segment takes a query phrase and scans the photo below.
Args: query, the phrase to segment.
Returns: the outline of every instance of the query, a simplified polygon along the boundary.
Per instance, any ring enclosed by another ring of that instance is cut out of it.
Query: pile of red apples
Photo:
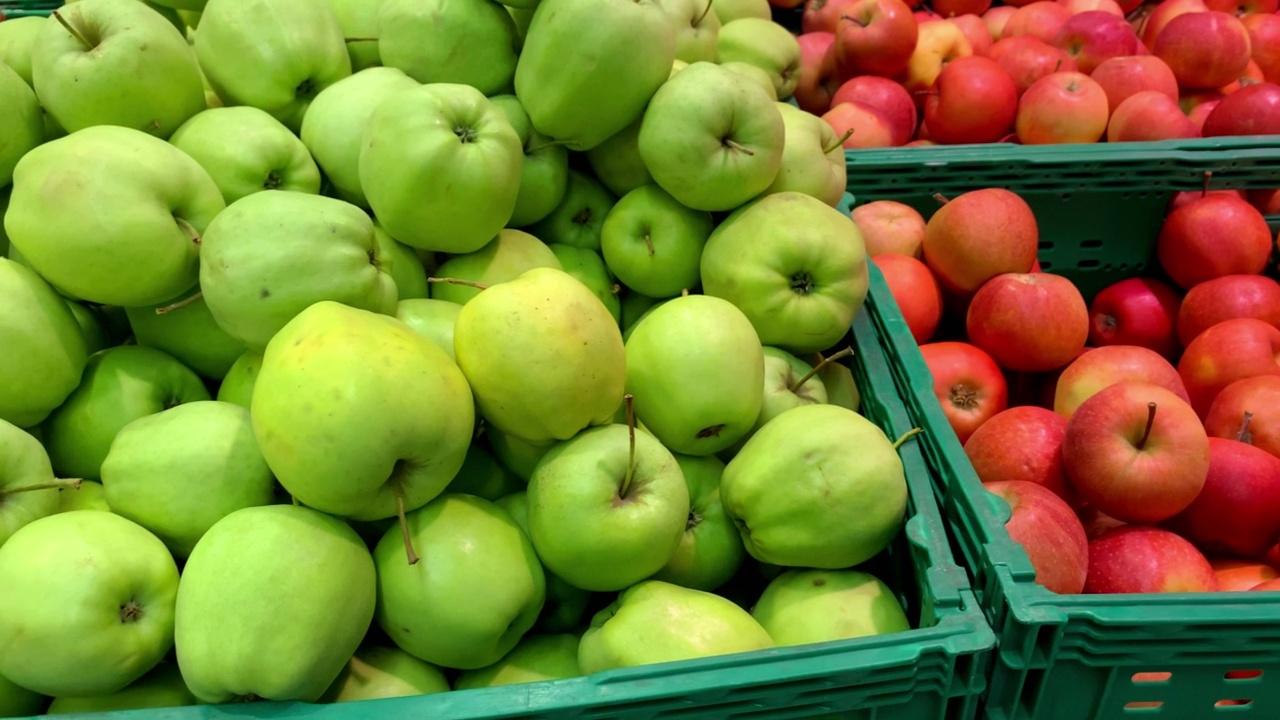
[[[1201,137],[1280,134],[1280,0],[1164,0],[1143,5],[1141,0],[1008,0],[998,6],[987,0],[916,0],[770,0],[783,8],[804,5],[799,42],[802,53],[801,79],[794,96],[802,108],[825,119],[840,136],[852,130],[845,143],[846,149],[929,145],[1010,142],[1036,144],[1153,141]]]
[[[1277,243],[1259,207],[1273,207],[1280,192],[1213,191],[1176,194],[1159,232],[1149,276],[1115,281],[1088,301],[1069,278],[1039,267],[1037,219],[1024,199],[1005,189],[982,189],[947,198],[927,222],[910,206],[883,199],[860,206],[852,212],[932,375],[934,393],[983,485],[1011,506],[1007,531],[1026,550],[1041,585],[1059,594],[1280,590],[1280,310],[1280,284],[1270,275]]]

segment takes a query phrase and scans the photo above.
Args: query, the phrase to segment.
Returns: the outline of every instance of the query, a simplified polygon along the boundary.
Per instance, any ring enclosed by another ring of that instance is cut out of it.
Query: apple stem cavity
[[[827,357],[820,356],[820,362],[814,366],[804,375],[789,386],[788,390],[795,393],[824,368],[833,362],[853,355],[853,351],[852,347],[847,347]]]
[[[1140,451],[1144,449],[1150,435],[1153,426],[1157,408],[1156,402],[1148,402],[1148,414],[1146,424],[1142,435],[1136,444],[1136,448]]]
[[[414,565],[421,561],[414,549],[406,517],[403,486],[397,481],[392,483],[392,488],[398,521],[401,529],[409,566]]]
[[[441,278],[429,277],[427,280],[428,283],[447,283],[468,286],[482,291],[488,289],[489,285],[459,278]]]
[[[934,193],[932,196],[935,201],[939,203],[939,205],[943,205],[947,204],[951,200],[944,195],[940,193]]]
[[[854,133],[854,128],[849,128],[835,143],[830,146],[823,149],[823,153],[826,154],[831,152],[838,148],[842,147],[845,141],[847,141]]]
[[[636,465],[636,445],[634,403],[634,396],[628,392],[624,397],[629,435],[629,457],[627,471],[624,477],[623,482],[619,490],[619,498],[625,499],[630,488]]]
[[[156,315],[166,315],[196,302],[202,298],[202,292],[199,291],[188,297],[168,305],[157,307],[155,311]]]
[[[78,489],[82,483],[82,479],[56,479],[52,481],[21,486],[0,488],[0,497],[7,495],[35,491],[55,489]]]
[[[1237,440],[1244,443],[1252,444],[1252,434],[1249,428],[1253,417],[1253,412],[1245,411],[1243,416],[1243,420],[1240,428],[1236,436]]]
[[[908,440],[923,433],[923,428],[916,427],[908,431],[902,435],[893,443],[892,448],[896,451]]]
[[[839,18],[841,20],[846,20],[854,23],[864,28],[868,26],[870,22],[866,22],[858,18],[849,15],[841,14]]]
[[[723,145],[729,148],[747,155],[750,156],[754,156],[755,152],[745,146],[730,138],[724,138],[722,141]]]
[[[53,11],[51,14],[73,37],[87,48],[92,49],[94,46],[57,11]]]

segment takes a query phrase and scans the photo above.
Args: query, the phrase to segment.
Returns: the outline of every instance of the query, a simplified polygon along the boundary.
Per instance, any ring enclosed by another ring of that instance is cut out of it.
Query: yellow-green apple
[[[340,703],[396,697],[416,696],[450,691],[449,683],[440,669],[396,647],[366,645],[354,654],[320,699],[320,703]]]
[[[1280,284],[1268,277],[1260,275],[1228,275],[1196,284],[1185,296],[1177,316],[1178,337],[1184,346],[1189,345],[1199,334],[1220,322],[1231,318],[1252,317],[1265,321],[1280,329]]]
[[[1020,98],[1031,85],[1041,78],[1052,73],[1062,71],[1072,71],[1076,69],[1075,60],[1063,50],[1031,35],[1022,35],[1002,39],[993,45],[989,57],[1003,67],[1013,80]]]
[[[1075,497],[1068,484],[1062,462],[1062,448],[1067,422],[1063,417],[1047,409],[1029,405],[1009,408],[993,416],[976,430],[965,442],[963,447],[980,481],[984,483],[1024,482],[1038,484],[1066,501],[1074,502]]]
[[[1145,18],[1140,30],[1140,38],[1144,46],[1149,49],[1154,48],[1157,39],[1165,27],[1175,18],[1188,13],[1207,12],[1208,8],[1203,0],[1161,0]]]
[[[1003,273],[1027,273],[1037,258],[1039,234],[1035,216],[1027,202],[1013,192],[998,188],[987,188],[964,193],[949,200],[931,216],[927,224],[922,246],[924,261],[936,275],[942,289],[957,294],[971,294],[990,278]]]
[[[1089,327],[1088,307],[1076,286],[1064,276],[1048,273],[1009,273],[994,277],[982,285],[970,302],[966,318],[966,328],[970,342],[987,352],[1005,369],[1024,372],[1047,372],[1067,365],[1086,344]]]
[[[1177,532],[1208,554],[1251,558],[1260,556],[1280,541],[1280,458],[1247,443],[1232,439],[1209,437],[1210,458],[1209,469],[1203,488],[1189,506],[1168,522],[1167,527]]]
[[[834,33],[833,53],[837,75],[844,79],[866,74],[893,77],[907,69],[909,60],[917,49],[920,34],[918,26],[909,6],[901,0],[858,0],[842,8]]]
[[[229,402],[249,409],[254,383],[261,368],[262,356],[260,352],[247,350],[235,361],[222,380],[218,387],[216,399],[220,401]]]
[[[837,136],[833,128],[820,118],[785,102],[777,102],[776,106],[784,121],[785,136],[782,162],[778,174],[762,195],[791,191],[804,193],[834,207],[838,205],[846,190],[847,180],[846,160],[841,137]]]
[[[611,273],[632,292],[628,297],[663,298],[675,297],[684,290],[695,288],[699,282],[699,264],[704,245],[713,228],[712,214],[687,208],[656,184],[647,184],[625,194],[608,212],[601,229],[601,254]]]
[[[890,200],[876,200],[854,208],[850,216],[861,232],[868,257],[887,254],[895,254],[921,258],[926,226],[925,220],[918,211],[906,204]]]
[[[1131,56],[1135,53],[1140,42],[1134,30],[1124,18],[1101,10],[1091,10],[1074,14],[1065,21],[1055,38],[1055,45],[1072,55],[1080,72],[1089,74],[1102,62],[1111,58]]]
[[[79,386],[87,358],[86,340],[68,303],[38,274],[24,264],[0,257],[0,345],[5,348],[0,385],[0,419],[23,428],[38,425]]]
[[[20,76],[28,86],[33,88],[32,67],[32,51],[35,43],[45,25],[45,17],[34,15],[23,17],[11,17],[4,20],[7,24],[0,27],[0,61],[6,64]]]
[[[1088,540],[1082,523],[1070,506],[1058,495],[1043,486],[1033,482],[1013,480],[984,483],[983,488],[1005,501],[1010,506],[1010,515],[1004,526],[1011,538],[1021,546],[1027,554],[1036,573],[1036,582],[1050,591],[1061,594],[1080,594],[1084,588],[1089,565]]]
[[[852,78],[840,85],[831,99],[831,107],[846,102],[859,102],[877,110],[881,118],[889,127],[892,132],[892,141],[894,146],[903,145],[910,140],[915,132],[917,124],[917,111],[915,101],[902,85],[890,79],[872,75],[865,75]]]
[[[801,16],[801,25],[802,35],[818,32],[824,32],[833,34],[833,38],[841,16],[858,0],[807,0]]]
[[[1177,370],[1168,359],[1147,348],[1133,345],[1110,345],[1091,349],[1073,360],[1062,372],[1057,379],[1052,403],[1054,411],[1068,420],[1080,405],[1101,390],[1121,382],[1141,382],[1160,386],[1176,395],[1186,404],[1190,401],[1186,388]]]
[[[1242,199],[1228,195],[1207,195],[1169,213],[1163,223],[1157,239],[1157,256],[1161,266],[1176,284],[1187,290],[1202,282],[1227,275],[1262,273],[1271,257],[1275,243],[1265,218],[1257,209]]]
[[[892,129],[881,111],[860,101],[849,101],[835,105],[821,116],[822,120],[830,126],[837,137],[843,137],[842,147],[846,149],[894,147],[896,138]]]
[[[1171,360],[1180,348],[1177,327],[1181,301],[1177,292],[1164,282],[1150,278],[1128,278],[1107,286],[1096,295],[1090,305],[1090,329],[1089,342],[1095,346],[1120,345],[1134,345],[1148,348]]]
[[[802,56],[800,47],[794,35],[773,21],[754,18],[745,18],[722,25],[718,34],[716,48],[719,62],[743,62],[765,70],[773,85],[778,100],[785,100],[791,97],[800,78]]]
[[[514,19],[501,4],[484,0],[473,0],[466,2],[415,2],[411,0],[382,0],[377,11],[377,47],[383,65],[399,69],[420,83],[458,83],[472,86],[488,97],[509,90],[517,63],[516,32]],[[431,34],[433,42],[422,42],[422,37]]]
[[[45,133],[44,119],[37,96],[23,79],[0,60],[0,96],[6,108],[3,123],[3,132],[6,138],[4,144],[0,146],[0,187],[6,186],[12,181],[13,171],[19,160],[28,152],[43,142]]]
[[[487,667],[460,673],[454,682],[454,689],[459,690],[510,685],[577,677],[582,675],[578,660],[579,636],[575,634],[531,634],[522,638],[515,648],[496,663]]]
[[[1255,589],[1258,585],[1275,580],[1280,577],[1280,571],[1268,564],[1251,560],[1246,560],[1234,558],[1214,558],[1209,561],[1212,566],[1219,585],[1219,591],[1226,592],[1248,591]]]
[[[978,15],[970,13],[950,16],[946,18],[959,27],[969,42],[975,56],[988,56],[994,41],[988,28]]]
[[[1108,142],[1143,142],[1182,139],[1200,137],[1200,131],[1189,117],[1183,113],[1177,102],[1160,91],[1143,91],[1127,98],[1114,108],[1107,126],[1106,138]]]
[[[1207,433],[1212,437],[1239,439],[1280,458],[1280,376],[1270,375],[1260,375],[1235,381],[1226,386],[1214,400],[1204,420]]]
[[[744,17],[757,17],[767,19],[771,18],[771,10],[768,0],[711,0],[711,8],[722,24]]]
[[[1167,63],[1153,55],[1135,55],[1134,56],[1109,58],[1103,61],[1090,73],[1090,77],[1102,87],[1107,96],[1109,107],[1114,111],[1127,98],[1144,91],[1160,92],[1175,101],[1180,100],[1178,83]]]
[[[1250,35],[1251,58],[1261,70],[1265,79],[1270,82],[1280,83],[1280,15],[1274,14],[1256,13],[1245,16],[1242,21]]]
[[[742,61],[729,61],[718,64],[720,67],[744,78],[753,89],[759,89],[771,100],[778,101],[778,94],[774,82],[769,72],[755,64]]]
[[[969,343],[945,341],[931,343],[921,346],[920,351],[932,377],[933,390],[951,427],[963,445],[979,427],[1008,406],[1008,384],[998,365],[987,353]]]
[[[1064,5],[1053,0],[1038,0],[1023,5],[1011,15],[1003,29],[1002,37],[1006,38],[1029,35],[1056,46],[1055,40],[1062,27],[1071,16],[1071,10]]]
[[[76,697],[62,696],[54,699],[49,705],[45,715],[55,715],[101,713],[112,711],[135,710],[151,708],[175,708],[196,705],[198,701],[186,686],[176,662],[161,661],[156,667],[126,687],[114,693]]]
[[[1205,119],[1201,133],[1206,137],[1245,135],[1280,135],[1280,85],[1270,82],[1247,85],[1229,94],[1216,105]]]
[[[831,107],[833,94],[840,84],[833,70],[833,64],[824,62],[834,42],[834,33],[822,31],[805,33],[797,37],[801,52],[801,67],[799,73],[799,80],[794,91],[794,99],[802,110],[817,115],[824,113]]]
[[[1234,381],[1261,375],[1280,375],[1280,329],[1264,321],[1253,318],[1235,318],[1218,323],[1198,335],[1186,348],[1178,364],[1178,368],[1191,400],[1192,405],[1202,417],[1206,414],[1220,391]]]
[[[942,293],[933,275],[922,261],[908,255],[882,254],[871,259],[880,270],[890,291],[913,337],[919,345],[931,341],[941,319],[943,307]]]
[[[1089,543],[1089,567],[1084,593],[1148,593],[1215,592],[1219,589],[1212,565],[1194,545],[1174,533],[1157,528],[1141,526],[1124,526],[1105,533]]]
[[[720,497],[720,483],[725,467],[725,463],[715,456],[700,456],[676,455],[675,459],[680,468],[689,491],[690,507],[684,534],[675,552],[664,567],[651,578],[700,590],[713,591],[726,583],[737,572],[746,554],[741,538],[733,522],[727,515]]]
[[[1249,32],[1237,17],[1220,12],[1187,13],[1174,18],[1159,32],[1151,49],[1153,54],[1168,63],[1181,87],[1189,89],[1205,89],[1220,88],[1234,81],[1244,73],[1251,59]]]
[[[465,280],[486,287],[516,279],[526,271],[539,267],[563,269],[561,262],[549,246],[534,235],[520,230],[503,229],[489,242],[474,252],[450,256],[436,271],[438,277]],[[430,292],[431,298],[464,305],[480,294],[481,290],[474,286],[445,282],[433,283]]]
[[[1005,29],[1009,20],[1018,8],[1014,5],[995,5],[981,15],[995,43],[1005,37]]]
[[[789,569],[781,573],[768,584],[751,611],[778,646],[800,645],[887,634],[910,630],[910,625],[900,601],[884,583],[869,573],[851,569],[831,570]]]
[[[1106,93],[1097,82],[1081,72],[1056,72],[1039,79],[1029,87],[1020,100],[1015,126],[1019,141],[1023,144],[1095,143],[1105,135],[1110,114]]]
[[[971,144],[996,142],[1007,135],[1012,128],[1018,105],[1017,88],[1010,74],[996,61],[976,55],[957,59],[944,67],[927,94],[924,105],[924,119],[928,124],[932,138],[941,144]]]
[[[1166,520],[1186,509],[1203,489],[1209,469],[1210,455],[1208,436],[1194,410],[1181,397],[1160,386],[1145,382],[1127,381],[1107,386],[1080,404],[1068,421],[1062,449],[1064,468],[1071,486],[1085,502],[1112,517],[1126,522],[1151,524]]]
[[[944,67],[957,59],[973,55],[973,49],[960,27],[949,20],[937,20],[918,25],[918,37],[914,50],[908,59],[904,73],[900,79],[905,88],[912,93],[918,107],[923,107],[924,93],[931,88]]]

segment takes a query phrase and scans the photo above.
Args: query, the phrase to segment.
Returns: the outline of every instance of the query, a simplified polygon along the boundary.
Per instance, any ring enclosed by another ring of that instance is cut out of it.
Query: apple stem
[[[694,22],[693,25],[695,28],[700,25],[712,8],[713,4],[713,0],[708,0],[708,1],[702,12]]]
[[[188,297],[165,306],[157,307],[155,311],[156,315],[165,315],[192,304],[196,302],[202,298],[202,291],[198,291]]]
[[[81,485],[83,481],[78,479],[55,479],[51,481],[23,486],[0,488],[0,496],[35,491],[54,489],[78,489]]]
[[[831,363],[846,357],[852,356],[854,351],[851,347],[847,347],[827,357],[821,357],[820,362],[815,365],[803,376],[788,386],[788,390],[794,393],[815,376],[825,367]]]
[[[828,153],[838,148],[843,146],[844,142],[848,140],[854,133],[854,128],[850,128],[832,145],[823,149],[824,154]]]
[[[87,48],[93,48],[92,44],[64,18],[56,11],[52,11],[52,16],[74,37]]]
[[[1201,191],[1201,197],[1206,197],[1210,189],[1210,184],[1213,173],[1210,169],[1203,172],[1203,179]]]
[[[901,445],[911,438],[923,433],[923,429],[917,427],[910,430],[905,433],[894,442],[892,446],[895,451],[899,449]]]
[[[1059,59],[1057,63],[1055,65],[1053,73],[1054,72],[1058,72],[1061,68],[1063,64],[1064,60],[1063,59]]]
[[[636,449],[635,419],[633,401],[633,395],[628,393],[624,397],[629,435],[629,458],[627,471],[619,492],[619,498],[625,498],[630,488],[636,464]]]
[[[723,144],[728,147],[739,152],[741,152],[749,156],[754,156],[755,152],[734,140],[727,138],[723,140]]]
[[[690,293],[688,288],[685,288],[681,290],[681,294],[680,295],[681,297],[685,297],[689,296]]]
[[[392,488],[398,520],[401,530],[409,565],[416,565],[420,559],[414,549],[406,517],[403,487],[399,481],[392,483]]]
[[[1149,438],[1153,425],[1156,413],[1157,405],[1155,402],[1148,402],[1148,415],[1146,424],[1142,435],[1136,445],[1138,450],[1143,450]]]
[[[857,24],[861,27],[867,27],[868,23],[863,21],[859,19],[845,14],[841,14],[839,18],[841,20],[847,20],[853,22]]]
[[[651,257],[655,255],[655,248],[652,241],[651,236],[648,232],[643,236],[643,240],[646,246],[648,254]]]
[[[1241,442],[1252,444],[1252,435],[1249,429],[1253,416],[1253,412],[1245,411],[1240,429],[1237,434],[1236,439]]]
[[[461,285],[475,288],[482,291],[487,289],[491,286],[482,283],[458,278],[440,278],[430,277],[426,280],[430,283],[445,283]]]
[[[947,204],[950,200],[945,196],[940,193],[936,193],[931,197],[941,205]]]
[[[296,497],[296,496],[290,495],[291,505],[300,508],[301,504]]]
[[[371,42],[378,42],[380,38],[374,37],[355,37],[353,38],[344,38],[344,43]]]
[[[174,219],[178,225],[188,236],[195,245],[200,245],[202,241],[200,235],[190,223],[184,219],[176,216]]]

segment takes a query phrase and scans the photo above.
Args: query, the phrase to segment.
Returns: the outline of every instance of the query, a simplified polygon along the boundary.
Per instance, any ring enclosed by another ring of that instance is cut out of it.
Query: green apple
[[[111,512],[81,510],[47,516],[23,526],[0,549],[0,670],[11,682],[52,697],[101,695],[119,691],[152,669],[174,644],[174,605],[179,579],[177,567],[163,543],[140,526]]]
[[[85,342],[86,351],[91,354],[107,347],[108,343],[104,323],[97,311],[86,304],[68,299],[67,304],[75,317]]]
[[[756,65],[739,61],[722,62],[719,66],[744,78],[753,89],[758,89],[771,101],[778,101],[778,97],[774,82],[769,72]]]
[[[621,300],[621,324],[624,330],[624,340],[629,337],[629,332],[639,320],[644,315],[659,302],[659,300],[642,294],[632,289],[627,289],[623,294]]]
[[[200,72],[193,50],[175,26],[158,13],[137,0],[79,0],[55,11],[58,22],[46,22],[34,44],[31,63],[33,84],[43,106],[62,128],[72,132],[96,125],[120,125],[167,139],[182,123],[206,107]]]
[[[572,631],[581,624],[591,597],[591,592],[574,586],[548,570],[543,566],[546,585],[546,599],[541,612],[534,626],[535,632],[560,633]],[[529,535],[529,517],[527,492],[522,489],[495,500],[495,504],[508,512],[525,533]]]
[[[701,257],[701,276],[704,293],[731,301],[749,318],[763,343],[799,354],[825,350],[839,342],[848,332],[854,318],[864,302],[868,287],[867,259],[861,234],[849,216],[807,194],[792,192],[772,193],[739,209],[722,222],[711,235]]]
[[[7,258],[0,258],[0,347],[5,348],[0,365],[0,419],[23,427],[33,426],[43,421],[78,386],[86,363],[87,351],[85,340],[75,316],[66,301],[32,269]]]
[[[0,120],[0,161],[0,187],[7,186],[12,180],[14,169],[20,159],[44,140],[44,122],[40,106],[32,89],[16,72],[0,61],[0,104],[6,109]]]
[[[639,154],[638,141],[643,119],[643,114],[621,130],[586,152],[586,157],[591,168],[597,178],[612,193],[617,196],[622,196],[639,187],[653,183],[653,179]]]
[[[0,61],[16,72],[30,87],[34,88],[32,76],[33,50],[37,42],[39,34],[48,18],[39,16],[5,18],[4,25],[0,25]]]
[[[524,155],[520,139],[504,114],[473,87],[441,83],[404,90],[385,98],[375,109],[362,136],[359,169],[360,185],[380,222],[394,238],[416,248],[451,253],[474,252],[492,239],[509,221],[515,206]]]
[[[436,272],[438,277],[466,281],[486,286],[513,280],[529,270],[536,268],[562,269],[561,261],[547,244],[530,233],[512,229],[504,229],[477,251],[454,256],[442,263]],[[430,289],[432,298],[464,305],[480,294],[481,290],[473,285],[448,282],[435,282]]]
[[[246,350],[245,345],[231,336],[218,325],[198,287],[173,300],[159,305],[124,309],[137,344],[155,348],[171,355],[204,377],[214,380],[222,379],[234,363]]]
[[[788,30],[770,19],[756,18],[741,18],[725,24],[720,28],[717,40],[718,57],[721,62],[743,62],[757,66],[769,73],[778,99],[783,100],[790,98],[800,80],[801,68],[801,50],[795,36]]]
[[[635,585],[622,592],[616,601],[595,615],[580,642],[579,661],[581,669],[587,674],[613,669],[767,649],[774,646],[768,634],[751,615],[728,599],[709,593],[650,579]]]
[[[773,181],[780,169],[785,135],[784,124],[775,104],[762,94],[754,91],[743,77],[712,63],[696,62],[681,71],[655,94],[644,115],[638,145],[641,158],[658,184],[682,204],[697,210],[720,211],[736,208],[765,190]]]
[[[399,527],[390,529],[373,551],[378,571],[377,623],[398,646],[420,659],[445,667],[468,670],[492,665],[509,652],[534,623],[545,601],[545,582],[542,567],[526,534],[504,510],[485,500],[469,495],[445,494],[409,514],[404,538]],[[405,563],[408,543],[422,553],[421,562]]]
[[[4,677],[0,675],[0,718],[36,716],[42,714],[48,702],[48,698],[39,694],[21,687]],[[0,35],[0,40],[5,39]]]
[[[515,22],[503,6],[492,0],[380,0],[377,30],[379,54],[384,65],[397,68],[421,83],[454,83],[472,86],[486,96],[505,91],[510,88],[516,69]]]
[[[398,288],[382,262],[373,222],[362,209],[341,200],[299,192],[277,190],[255,193],[233,203],[211,223],[203,241],[200,283],[205,301],[218,325],[250,349],[261,350],[282,327],[307,307],[325,299],[354,307],[387,314],[395,312]]]
[[[515,90],[537,130],[577,151],[591,150],[638,118],[653,95],[668,78],[676,50],[675,33],[664,9],[653,0],[541,0],[528,31],[515,73]],[[566,48],[591,61],[566,62]]]
[[[263,357],[262,353],[255,351],[245,351],[232,365],[223,378],[218,388],[216,399],[220,401],[232,403],[248,409],[250,405],[254,386],[262,364]]]
[[[675,34],[676,46],[675,59],[688,63],[701,61],[718,62],[717,39],[721,24],[720,20],[712,9],[712,0],[659,0],[659,3],[668,14]]]
[[[563,146],[534,129],[528,116],[516,95],[498,95],[490,98],[491,102],[503,112],[521,140],[524,156],[516,204],[509,222],[511,227],[524,227],[536,223],[549,215],[564,200],[568,179],[568,152]]]
[[[65,482],[56,480],[47,454],[37,438],[10,423],[0,420],[0,547],[17,531],[34,520],[56,513],[59,507],[59,490],[63,489]]]
[[[793,569],[783,573],[770,582],[752,610],[752,614],[778,646],[809,644],[899,632],[910,630],[910,624],[898,599],[885,584],[870,574],[853,570],[815,570]]]
[[[699,590],[712,591],[725,584],[737,571],[746,555],[742,541],[733,523],[726,514],[720,499],[719,487],[725,464],[714,456],[674,455],[689,489],[690,509],[683,537],[675,553],[664,567],[653,575],[653,579]]]
[[[579,637],[573,634],[527,635],[515,648],[498,662],[487,667],[461,673],[455,684],[457,690],[503,686],[578,677],[583,674],[578,664]]]
[[[309,104],[316,95],[330,85],[352,74],[351,62],[338,18],[328,3],[311,0],[209,0],[203,9],[195,42],[195,54],[210,86],[226,105],[247,105],[264,110],[294,131],[298,131]]]
[[[177,665],[169,662],[162,662],[151,671],[126,687],[113,693],[86,697],[60,697],[53,700],[47,711],[47,715],[101,713],[127,710],[171,708],[195,705],[196,699],[187,688]]]
[[[396,241],[375,222],[374,229],[376,242],[379,249],[379,263],[383,270],[390,275],[396,287],[398,300],[409,299],[427,298],[429,293],[426,272],[422,261],[415,250]]]
[[[833,207],[837,206],[845,192],[847,183],[846,159],[841,139],[827,122],[788,103],[781,102],[776,105],[784,120],[785,140],[781,168],[773,183],[765,190],[766,194],[793,191],[810,195]]]
[[[29,265],[56,287],[79,300],[126,307],[151,305],[174,297],[196,285],[201,236],[209,223],[225,207],[221,193],[206,171],[185,153],[168,143],[138,130],[105,125],[90,127],[39,146],[27,153],[15,168],[12,197],[3,222],[13,247],[19,250]]]
[[[617,323],[621,322],[618,287],[600,255],[597,251],[559,243],[549,245],[565,271],[576,278],[591,290],[607,309]]]
[[[751,430],[726,451],[726,460],[738,452],[763,425],[788,410],[805,405],[828,403],[828,396],[824,384],[813,367],[806,362],[783,350],[772,347],[764,347],[765,373],[763,387],[763,401],[760,412]]]
[[[548,243],[564,244],[599,251],[601,244],[601,231],[604,221],[618,199],[597,180],[585,173],[570,169],[568,173],[566,191],[561,201],[549,215],[531,227],[530,231]]]
[[[759,561],[785,567],[844,569],[861,563],[880,553],[900,531],[906,510],[907,488],[896,447],[874,423],[848,409],[826,404],[800,406],[783,413],[762,427],[729,463],[721,480],[721,498],[726,510],[737,526],[749,553]]]
[[[526,2],[535,3],[530,7],[514,7],[510,4],[504,4],[505,8],[511,16],[515,24],[515,45],[517,52],[522,50],[532,18],[536,9],[536,3],[541,0],[519,0],[522,4]],[[508,3],[513,3],[518,0],[508,0]]]
[[[467,451],[465,460],[460,470],[446,488],[446,492],[471,495],[490,501],[495,501],[510,494],[524,489],[525,482],[504,468],[483,442],[473,441]]]
[[[644,579],[663,568],[675,553],[683,537],[690,508],[690,496],[681,471],[673,455],[649,434],[631,430],[626,425],[613,424],[591,429],[553,447],[539,463],[527,487],[530,534],[538,554],[548,569],[577,587],[593,591],[618,591]]]
[[[378,699],[424,695],[450,691],[450,685],[441,670],[395,647],[371,646],[357,651],[319,701],[323,703],[339,703]]]
[[[554,441],[534,443],[502,431],[495,426],[488,424],[484,428],[490,447],[501,464],[513,474],[527,483],[538,463],[554,444]]]
[[[618,325],[601,301],[582,283],[564,271],[551,268],[533,268],[514,280],[490,286],[464,306],[455,323],[454,338],[456,359],[474,393],[481,413],[489,425],[533,443],[569,439],[588,426],[609,422],[623,394],[626,371],[625,351]]]
[[[716,453],[730,446],[751,429],[761,409],[764,363],[761,343],[746,317],[729,302],[709,296],[692,295],[675,298],[655,308],[635,326],[626,344],[627,392],[634,395],[635,416],[649,428],[672,452],[702,456]]]
[[[189,23],[189,27],[194,29],[198,22],[201,12],[206,4],[206,0],[155,0],[156,4],[176,9],[182,17],[187,18]]]
[[[443,491],[462,465],[474,430],[474,403],[464,375],[442,349],[395,318],[324,301],[310,306],[283,328],[268,345],[251,402],[253,427],[263,454],[281,485],[302,504],[325,512],[361,520],[382,519],[422,506]],[[325,413],[317,413],[314,398],[323,398]]]
[[[59,488],[59,502],[57,512],[68,512],[76,510],[96,510],[111,511],[106,501],[104,489],[100,482],[81,480],[79,485]]]
[[[256,443],[248,409],[226,402],[202,401],[184,404],[134,421],[119,431],[101,468],[102,483],[110,510],[145,527],[166,543],[175,557],[186,558],[204,533],[222,518],[241,508],[272,504],[274,496],[274,478]]]
[[[360,182],[359,163],[363,134],[373,112],[382,100],[402,90],[418,87],[418,83],[396,68],[375,67],[357,72],[332,84],[315,96],[302,121],[300,137],[340,199],[367,208],[368,204]],[[366,3],[376,9],[376,4]]]
[[[451,360],[456,361],[454,352],[453,331],[457,317],[461,310],[461,305],[450,301],[419,298],[398,301],[396,316],[413,330],[430,340],[447,353]]]
[[[175,131],[170,142],[193,158],[208,172],[220,189],[228,206],[243,197],[256,192],[278,189],[316,194],[320,191],[320,172],[302,141],[278,120],[264,111],[254,107],[239,106],[207,109],[190,118]]]
[[[769,20],[772,16],[771,8],[767,0],[712,0],[712,9],[720,21],[722,26],[738,19],[751,17]]]
[[[828,396],[828,403],[858,412],[860,407],[860,392],[851,371],[846,365],[836,362],[824,363],[824,356],[819,352],[811,355],[810,360],[818,370],[818,376],[822,381]]]
[[[44,423],[45,441],[54,469],[64,477],[98,480],[102,463],[119,431],[134,420],[185,403],[210,399],[209,393],[199,376],[171,356],[150,347],[125,345],[105,349],[89,357],[81,383]]]
[[[375,566],[367,548],[351,528],[339,520],[312,509],[288,504],[241,509],[221,519],[202,537],[185,564],[176,602],[175,646],[178,663],[189,690],[204,704],[251,699],[317,701],[352,657],[369,628],[374,613],[377,590]],[[282,583],[288,583],[288,599],[281,598]]]
[[[601,232],[601,249],[608,268],[626,287],[651,298],[668,298],[698,287],[700,262],[703,247],[713,228],[713,220],[709,213],[685,207],[659,186],[650,184],[630,191],[613,206],[605,220]]]
[[[344,35],[353,73],[357,73],[365,69],[383,65],[379,54],[378,31],[378,16],[380,3],[367,0],[326,0],[338,21]]]

